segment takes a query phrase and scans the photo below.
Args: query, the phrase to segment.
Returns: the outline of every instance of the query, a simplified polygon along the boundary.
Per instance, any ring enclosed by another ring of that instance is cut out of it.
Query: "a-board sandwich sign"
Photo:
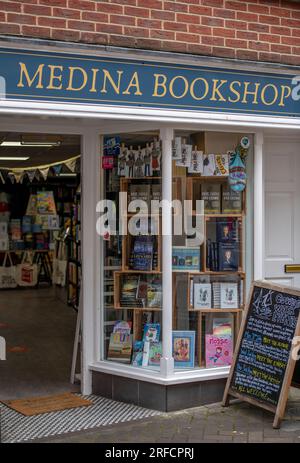
[[[229,396],[235,397],[275,413],[273,427],[278,428],[284,415],[290,386],[292,382],[300,346],[296,339],[300,334],[300,289],[279,286],[263,281],[257,281],[252,284],[249,301],[246,307],[234,354],[231,368],[224,393],[223,406],[229,405]]]

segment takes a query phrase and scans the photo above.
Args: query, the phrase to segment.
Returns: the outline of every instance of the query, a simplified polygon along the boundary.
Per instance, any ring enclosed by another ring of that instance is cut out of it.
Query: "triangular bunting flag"
[[[47,180],[47,178],[49,170],[50,167],[47,167],[43,169],[39,169],[39,171],[45,181]]]
[[[55,174],[55,175],[59,175],[62,169],[62,164],[56,164],[58,165],[53,165],[52,168]]]
[[[32,170],[34,171],[26,171],[26,173],[30,182],[31,184],[33,180],[34,180],[36,172],[36,170]]]
[[[65,162],[64,163],[67,168],[72,172],[76,171],[75,170],[76,164],[77,159],[72,159],[72,160]]]
[[[13,185],[15,182],[15,177],[13,172],[9,172],[11,173],[8,173],[8,177]]]
[[[13,172],[12,175],[13,173],[16,183],[22,183],[21,181],[24,173],[22,172]]]
[[[3,184],[5,184],[5,182],[4,175],[3,177],[1,170],[0,172],[0,179]]]

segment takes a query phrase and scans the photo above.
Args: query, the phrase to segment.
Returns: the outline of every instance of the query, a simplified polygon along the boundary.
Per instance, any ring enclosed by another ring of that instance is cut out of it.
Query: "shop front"
[[[297,286],[297,274],[285,274],[285,264],[298,264],[300,250],[297,238],[300,157],[298,153],[300,123],[296,71],[290,67],[257,64],[255,72],[252,64],[152,52],[100,51],[95,47],[71,49],[40,44],[15,48],[17,43],[3,42],[0,52],[1,72],[1,123],[4,131],[76,134],[81,137],[82,186],[82,277],[81,292],[82,338],[81,387],[84,394],[93,393],[146,407],[167,411],[210,403],[221,399],[251,282],[265,278],[276,282]]]

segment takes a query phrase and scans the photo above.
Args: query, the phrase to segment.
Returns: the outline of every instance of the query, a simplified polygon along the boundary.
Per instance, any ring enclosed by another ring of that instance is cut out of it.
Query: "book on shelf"
[[[149,345],[149,352],[148,365],[151,366],[155,366],[159,367],[160,365],[160,360],[162,356],[162,343],[158,341],[154,341],[156,342],[150,342]]]
[[[132,363],[133,366],[140,367],[142,366],[143,358],[144,341],[134,341],[133,344]]]
[[[154,237],[152,236],[139,235],[135,237],[134,236],[132,249],[130,253],[129,264],[129,268],[133,270],[151,271],[153,267],[154,245]]]
[[[221,294],[221,301],[220,303],[221,309],[234,309],[238,308],[238,285],[237,283],[233,283],[221,282],[220,286]]]
[[[117,332],[125,334],[131,334],[132,322],[130,321],[119,320],[114,323],[113,332],[115,333]]]
[[[219,242],[219,271],[238,271],[239,265],[239,242]]]
[[[225,186],[225,183],[222,187],[222,213],[233,214],[240,214],[242,211],[242,193],[237,191],[233,191],[230,187],[230,186],[226,184]]]
[[[194,283],[194,308],[201,308],[205,309],[213,307],[212,306],[212,297],[211,284],[209,283]]]
[[[151,189],[151,185],[145,184],[131,184],[129,185],[128,204],[129,202],[137,200],[146,202],[147,206],[149,206],[150,200]]]
[[[219,214],[221,211],[221,194],[220,185],[218,184],[208,183],[206,184],[202,184],[201,189],[201,198],[204,202],[204,213],[207,214]]]
[[[137,275],[131,275],[127,274],[126,276],[124,275],[122,279],[121,285],[120,296],[120,302],[121,306],[126,307],[142,307],[142,303],[137,297],[136,298],[139,281],[139,276]]]
[[[161,308],[162,302],[162,286],[161,277],[159,276],[153,275],[155,276],[148,277],[147,294],[147,307],[152,308]]]
[[[184,272],[189,271],[200,271],[200,247],[191,247],[173,246],[172,251],[172,271],[182,271]]]
[[[190,164],[188,168],[188,173],[195,174],[202,174],[203,172],[203,152],[196,149],[192,151],[191,156],[191,160]]]
[[[222,220],[217,220],[216,225],[216,230],[217,242],[227,242],[238,241],[238,221],[229,219],[228,220],[224,220],[220,219]]]
[[[223,336],[218,336],[207,334],[205,337],[205,351],[206,367],[217,366],[231,365],[232,361],[233,349],[233,343],[231,338]]]
[[[109,360],[121,362],[130,364],[132,351],[132,334],[127,334],[120,332],[115,332],[110,335],[108,354],[107,359]]]
[[[210,240],[211,239],[208,239],[206,245],[207,249],[206,264],[207,268],[211,271],[218,271],[219,269],[219,258],[218,243]]]

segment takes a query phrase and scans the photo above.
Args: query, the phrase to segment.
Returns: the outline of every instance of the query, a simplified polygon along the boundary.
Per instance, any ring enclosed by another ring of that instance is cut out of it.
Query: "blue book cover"
[[[160,339],[160,324],[158,323],[146,323],[144,327],[143,337],[143,341],[147,341],[158,342]]]

